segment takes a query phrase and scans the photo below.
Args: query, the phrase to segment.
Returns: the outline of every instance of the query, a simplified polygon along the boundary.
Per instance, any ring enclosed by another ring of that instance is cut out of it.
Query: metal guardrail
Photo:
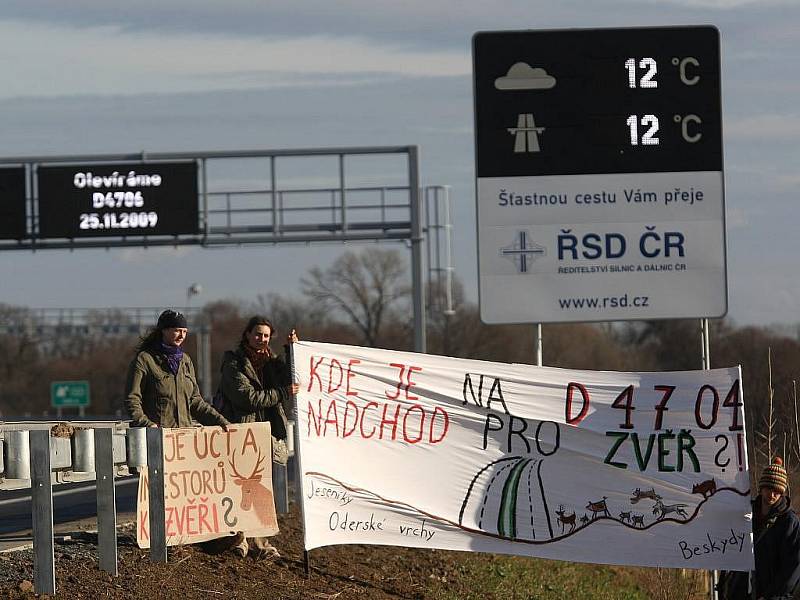
[[[52,484],[70,483],[95,480],[96,476],[94,461],[96,456],[95,431],[109,430],[113,433],[111,443],[111,457],[116,468],[115,476],[129,476],[127,457],[128,435],[134,435],[134,429],[129,430],[126,422],[98,422],[74,422],[72,434],[68,437],[50,437],[49,447]],[[14,423],[0,423],[0,490],[24,489],[31,487],[32,449],[32,433],[39,431],[50,431],[55,422],[18,422]]]
[[[53,485],[81,481],[96,480],[96,491],[99,567],[114,576],[118,575],[116,520],[115,478],[129,475],[132,469],[148,468],[149,477],[151,561],[167,562],[167,544],[165,526],[162,431],[156,428],[129,428],[127,422],[79,423],[69,437],[53,437],[50,430],[54,423],[0,423],[0,490],[31,488],[34,561],[34,591],[38,594],[55,594],[54,528],[53,523]],[[277,513],[282,514],[289,511],[288,466],[273,463],[273,488]],[[293,439],[290,422],[289,440]],[[290,444],[290,456],[294,450]]]

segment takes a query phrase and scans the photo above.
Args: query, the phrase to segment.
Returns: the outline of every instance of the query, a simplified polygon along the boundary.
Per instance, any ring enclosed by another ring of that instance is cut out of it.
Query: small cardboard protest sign
[[[170,429],[162,429],[163,437],[165,496],[165,526],[168,546],[205,541],[241,531],[248,536],[272,536],[279,532],[277,521],[271,478],[271,436],[269,423],[233,424],[226,431],[219,427],[205,427]],[[142,548],[150,547],[149,524],[149,493],[147,472],[140,473],[137,509],[137,543]]]

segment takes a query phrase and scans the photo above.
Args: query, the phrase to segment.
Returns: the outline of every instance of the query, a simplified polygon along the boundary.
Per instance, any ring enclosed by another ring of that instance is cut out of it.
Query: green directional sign
[[[56,408],[65,407],[85,407],[90,405],[90,386],[88,381],[53,381],[51,384],[51,406]]]

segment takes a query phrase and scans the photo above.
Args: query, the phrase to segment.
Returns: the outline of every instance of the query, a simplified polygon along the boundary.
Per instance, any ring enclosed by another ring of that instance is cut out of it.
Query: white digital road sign
[[[711,26],[649,28],[482,32],[473,37],[478,242],[481,317],[486,323],[548,322],[717,317],[727,312],[724,193],[721,118],[719,31]]]

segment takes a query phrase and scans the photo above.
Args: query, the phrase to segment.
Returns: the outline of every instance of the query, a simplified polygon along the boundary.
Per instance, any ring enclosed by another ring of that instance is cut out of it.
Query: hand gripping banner
[[[658,373],[595,372],[499,363],[302,341],[294,345],[295,369],[301,385],[298,410],[305,548],[336,544],[377,544],[514,554],[593,563],[707,569],[750,570],[753,564],[749,484],[740,368]]]

